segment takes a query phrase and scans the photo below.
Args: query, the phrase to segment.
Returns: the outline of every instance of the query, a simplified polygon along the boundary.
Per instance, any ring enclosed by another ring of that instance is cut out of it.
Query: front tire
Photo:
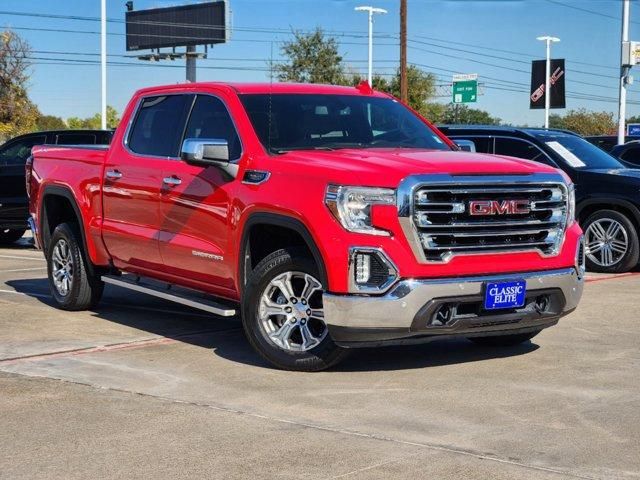
[[[479,337],[470,337],[467,339],[479,345],[494,347],[507,347],[521,344],[529,340],[539,334],[541,330],[537,330],[529,333],[514,334]]]
[[[24,234],[26,230],[4,229],[0,228],[0,245],[9,245],[14,243],[20,239]]]
[[[252,347],[267,361],[280,369],[307,372],[324,370],[340,362],[347,354],[346,350],[336,345],[331,338],[324,320],[322,301],[323,286],[315,263],[297,249],[281,249],[271,254],[261,261],[249,276],[242,306],[242,320],[245,333]]]
[[[634,225],[625,215],[613,210],[600,210],[589,216],[583,226],[585,233],[585,253],[587,270],[604,273],[621,273],[629,271],[638,264],[640,250],[637,231]]]
[[[67,223],[63,223],[56,227],[51,238],[47,252],[47,262],[49,282],[51,293],[58,307],[64,310],[75,311],[93,308],[99,301],[103,292],[104,284],[97,275],[92,275],[87,267],[87,261],[82,249],[82,242],[80,234],[76,225]]]

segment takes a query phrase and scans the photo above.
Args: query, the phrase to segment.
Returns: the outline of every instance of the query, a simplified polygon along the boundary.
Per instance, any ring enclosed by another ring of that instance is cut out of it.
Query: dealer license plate
[[[486,283],[485,290],[485,296],[484,309],[489,310],[515,308],[521,307],[525,304],[526,290],[526,280],[516,280],[514,281],[504,282]]]

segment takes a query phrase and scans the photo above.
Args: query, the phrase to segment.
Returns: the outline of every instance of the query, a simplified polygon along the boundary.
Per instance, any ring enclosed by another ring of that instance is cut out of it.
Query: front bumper
[[[419,343],[446,336],[483,336],[522,333],[552,326],[562,317],[575,309],[582,295],[584,279],[575,267],[556,270],[515,274],[423,280],[419,279],[406,279],[400,281],[382,296],[338,295],[327,293],[323,295],[325,320],[333,339],[337,344],[347,347],[360,347],[391,344]],[[523,308],[494,311],[484,311],[481,306],[486,282],[517,280],[522,279],[526,280],[527,302]],[[433,321],[439,309],[450,306],[461,313],[452,316],[446,324]]]

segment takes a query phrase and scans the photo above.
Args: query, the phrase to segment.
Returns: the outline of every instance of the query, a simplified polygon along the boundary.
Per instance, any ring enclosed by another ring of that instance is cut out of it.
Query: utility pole
[[[368,80],[369,86],[372,86],[373,68],[373,15],[377,13],[380,14],[386,14],[387,10],[381,8],[377,8],[370,6],[359,6],[355,8],[355,11],[363,11],[368,12]]]
[[[625,130],[626,116],[626,92],[629,76],[630,66],[624,64],[624,54],[625,42],[629,42],[629,18],[630,0],[623,0],[622,5],[622,17],[621,40],[621,65],[619,87],[619,103],[618,126],[618,144],[620,145],[625,143],[625,138],[626,134]]]
[[[101,0],[101,127],[104,131],[107,127],[107,120],[106,116],[107,106],[107,101],[106,97],[107,93],[106,59],[107,61],[106,52],[106,0]]]
[[[408,91],[407,68],[407,0],[400,0],[400,88],[401,100],[406,103],[408,102]]]
[[[545,83],[545,89],[544,93],[545,99],[545,120],[544,127],[548,129],[549,127],[550,102],[551,98],[551,60],[550,56],[551,48],[551,43],[558,42],[561,40],[556,37],[546,36],[537,37],[537,40],[546,42],[546,60]]]

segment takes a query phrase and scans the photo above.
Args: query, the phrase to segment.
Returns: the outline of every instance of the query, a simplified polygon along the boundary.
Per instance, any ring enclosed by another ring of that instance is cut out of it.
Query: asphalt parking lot
[[[283,372],[267,367],[244,341],[238,319],[220,319],[150,297],[108,287],[102,304],[95,311],[70,313],[54,309],[49,298],[44,259],[26,243],[0,251],[0,478],[345,478],[516,479],[593,478],[640,478],[640,272],[616,276],[590,275],[580,309],[524,346],[504,350],[478,347],[466,341],[442,341],[419,346],[357,351],[333,371],[311,374]]]

